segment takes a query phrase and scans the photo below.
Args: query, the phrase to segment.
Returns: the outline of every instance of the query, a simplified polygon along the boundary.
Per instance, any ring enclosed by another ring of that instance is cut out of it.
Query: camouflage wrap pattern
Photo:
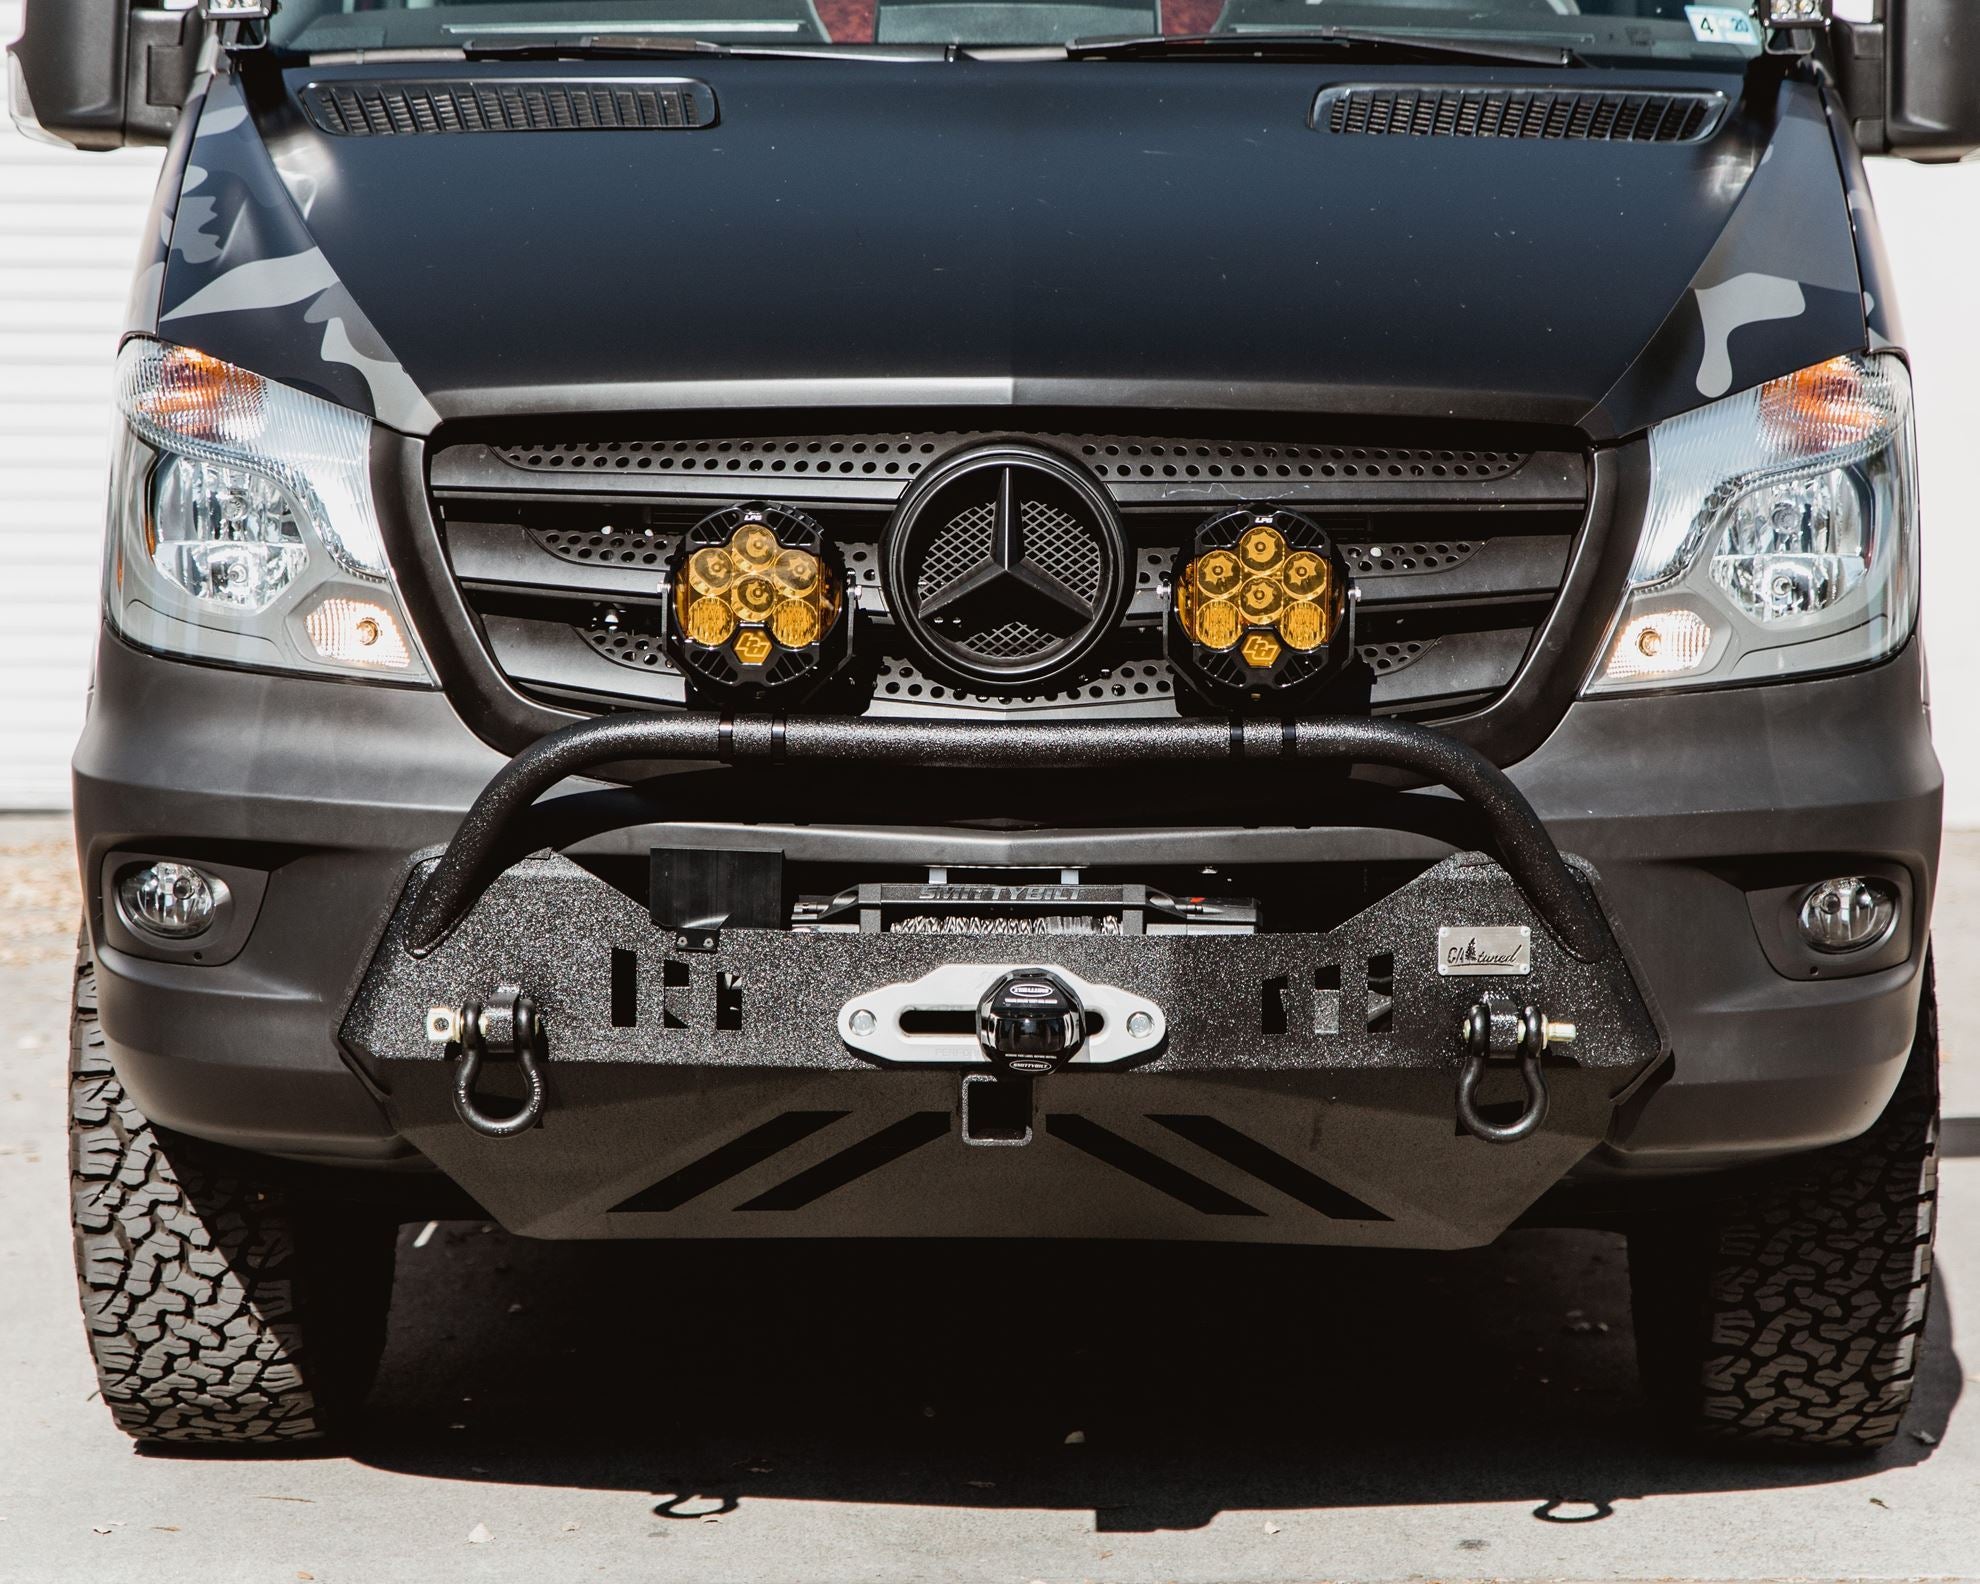
[[[1831,357],[1865,348],[1868,336],[1858,257],[1847,231],[1835,223],[1835,206],[1843,195],[1837,152],[1823,104],[1812,86],[1784,84],[1772,138],[1763,146],[1722,234],[1677,304],[1641,354],[1583,423],[1596,435],[1621,435],[1815,362],[1808,348],[1821,345]],[[1738,179],[1743,153],[1731,136],[1724,157],[1729,179]]]
[[[1831,98],[1828,105],[1829,126],[1841,170],[1858,267],[1870,350],[1885,350],[1903,346],[1905,336],[1897,307],[1892,269],[1873,202],[1865,162],[1840,103]]]
[[[231,75],[220,75],[181,124],[192,128],[182,181],[163,184],[176,190],[176,210],[159,216],[165,256],[141,273],[131,326],[212,353],[343,405],[407,433],[425,435],[438,424],[438,416],[345,287],[310,231],[297,195],[311,192],[306,172],[279,172]],[[144,324],[139,306],[148,299],[155,304],[155,324]],[[154,297],[147,282],[155,273],[161,281]],[[298,363],[302,348],[314,355]]]
[[[139,272],[129,323],[349,406],[409,435],[427,436],[441,421],[432,401],[393,352],[318,241],[310,219],[321,192],[336,191],[338,215],[324,226],[332,244],[359,251],[349,264],[363,291],[397,289],[400,259],[367,230],[369,210],[349,188],[365,168],[302,124],[256,127],[236,76],[224,70],[189,111],[174,148],[184,176],[168,173],[154,217],[155,253]],[[1731,213],[1676,300],[1618,378],[1578,419],[1596,441],[1614,438],[1829,357],[1896,342],[1886,267],[1861,166],[1814,84],[1789,81],[1763,111],[1772,127],[1744,114],[1718,136],[1695,180],[1711,214]],[[453,413],[463,391],[486,389],[491,365],[486,355],[458,360],[432,332],[454,308],[489,317],[473,285],[451,301],[430,291],[431,273],[391,312],[431,386]],[[799,377],[806,358],[831,372],[836,344],[814,323],[800,342],[739,338],[736,352]],[[452,191],[436,197],[435,244],[478,239],[483,222],[475,201]],[[1559,279],[1554,292],[1626,292],[1660,274],[1659,296],[1673,277],[1617,256],[1612,278]],[[570,369],[543,367],[536,382],[574,389],[613,382],[595,350]],[[697,331],[666,342],[684,365],[697,355],[721,368],[725,349]],[[617,315],[635,333],[650,305],[610,300],[591,316],[598,323]],[[1653,263],[1674,241],[1639,220],[1630,241]],[[932,361],[969,354],[963,313],[954,347],[932,353]],[[446,168],[441,150],[422,150],[412,173]],[[682,163],[682,191],[706,204],[709,193],[686,182],[697,166]],[[541,171],[559,169],[532,143],[519,142]],[[524,268],[510,294],[532,289]],[[762,113],[764,139],[775,135],[774,118]],[[1572,412],[1600,385],[1585,384]]]

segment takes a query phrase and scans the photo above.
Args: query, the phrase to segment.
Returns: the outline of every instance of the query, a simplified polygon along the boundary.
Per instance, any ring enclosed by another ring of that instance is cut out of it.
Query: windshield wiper
[[[556,38],[539,36],[524,38],[465,38],[460,47],[466,59],[555,60],[591,60],[731,57],[801,59],[942,59],[945,52],[940,46],[840,46],[805,39],[787,44],[732,44],[679,36],[619,34],[601,34]]]
[[[1245,33],[1227,32],[1164,36],[1160,35],[1076,40],[1065,47],[1067,59],[1210,59],[1263,58],[1335,60],[1345,55],[1503,63],[1556,67],[1585,66],[1583,58],[1568,47],[1473,38],[1458,40],[1336,27],[1317,27],[1306,31]]]

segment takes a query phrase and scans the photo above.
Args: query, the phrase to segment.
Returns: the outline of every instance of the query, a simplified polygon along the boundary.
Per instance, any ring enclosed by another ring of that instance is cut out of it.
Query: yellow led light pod
[[[1202,523],[1179,562],[1165,634],[1165,651],[1180,675],[1216,707],[1285,712],[1338,674],[1353,657],[1351,592],[1345,563],[1326,528],[1293,511],[1254,506],[1229,511]]]
[[[688,530],[670,560],[673,596],[667,648],[697,697],[733,691],[787,694],[808,681],[814,684],[845,661],[848,648],[842,565],[816,520],[789,507],[759,501],[718,510]]]

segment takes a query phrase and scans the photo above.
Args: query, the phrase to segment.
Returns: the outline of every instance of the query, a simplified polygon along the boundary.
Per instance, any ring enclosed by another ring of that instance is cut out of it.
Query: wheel
[[[1643,1225],[1629,1234],[1632,1305],[1640,1374],[1649,1403],[1670,1428],[1697,1436],[1846,1452],[1872,1451],[1894,1439],[1911,1399],[1930,1293],[1938,1154],[1938,1032],[1933,982],[1929,962],[1914,1046],[1898,1088],[1878,1122],[1858,1139],[1812,1154],[1794,1174],[1701,1213]]]
[[[107,1057],[97,1019],[94,963],[85,937],[78,950],[71,1030],[71,1187],[75,1256],[81,1300],[103,1398],[121,1429],[138,1440],[178,1443],[287,1444],[323,1437],[348,1425],[368,1388],[383,1345],[396,1229],[373,1219],[356,1221],[310,1206],[249,1160],[153,1127],[130,1102]]]

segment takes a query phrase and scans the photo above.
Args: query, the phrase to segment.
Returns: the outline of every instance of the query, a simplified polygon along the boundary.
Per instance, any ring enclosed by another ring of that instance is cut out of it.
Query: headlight
[[[1918,602],[1916,459],[1908,371],[1895,356],[1877,355],[1842,357],[1667,421],[1651,430],[1652,488],[1628,589],[1584,690],[1589,693],[1755,680],[1873,663],[1896,651],[1912,633]]]
[[[118,404],[126,425],[116,458],[105,601],[116,629],[136,644],[162,652],[272,669],[430,681],[430,673],[396,591],[379,530],[369,480],[370,421],[358,414],[185,348],[134,339],[123,348],[118,365]]]

